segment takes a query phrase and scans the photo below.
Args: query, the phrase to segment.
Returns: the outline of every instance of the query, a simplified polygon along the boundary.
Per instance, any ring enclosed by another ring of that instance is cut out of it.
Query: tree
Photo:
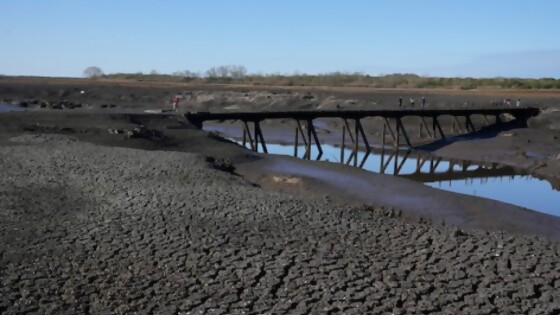
[[[247,73],[247,71],[245,67],[243,66],[230,66],[230,73],[232,78],[235,79],[240,79],[245,77]]]
[[[211,68],[206,71],[206,77],[210,78],[214,78],[218,77],[218,72],[216,68],[214,67]]]
[[[84,77],[92,78],[96,78],[104,75],[103,71],[98,67],[94,66],[93,66],[86,68],[83,73]]]
[[[225,78],[229,76],[230,72],[230,70],[228,66],[220,66],[216,68],[217,72],[217,75],[222,78]]]

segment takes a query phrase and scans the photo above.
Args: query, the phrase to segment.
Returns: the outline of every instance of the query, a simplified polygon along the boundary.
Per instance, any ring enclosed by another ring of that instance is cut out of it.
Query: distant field
[[[234,90],[244,91],[248,90],[263,91],[267,90],[288,91],[307,91],[366,94],[382,92],[386,94],[397,94],[418,92],[427,95],[433,94],[462,95],[498,96],[506,94],[511,97],[522,97],[526,96],[543,97],[560,97],[560,87],[543,89],[515,88],[510,88],[491,86],[482,86],[470,89],[464,89],[441,86],[442,87],[387,87],[344,85],[311,85],[307,84],[295,85],[269,84],[251,82],[246,79],[221,81],[206,79],[182,79],[175,76],[157,75],[150,75],[127,77],[119,75],[105,75],[98,78],[68,78],[46,77],[0,76],[0,83],[21,83],[45,85],[108,86],[113,86],[143,88],[171,88],[176,87],[205,90]],[[556,81],[560,86],[560,80],[550,79]]]

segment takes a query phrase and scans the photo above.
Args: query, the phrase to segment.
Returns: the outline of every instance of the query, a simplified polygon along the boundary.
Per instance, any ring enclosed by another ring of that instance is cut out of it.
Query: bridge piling
[[[318,150],[318,154],[316,158],[316,160],[320,160],[323,154],[323,152],[317,133],[315,128],[314,127],[312,120],[309,120],[307,121],[309,133],[312,135],[316,146]],[[311,143],[311,139],[309,137],[309,144]]]
[[[371,148],[367,139],[367,136],[359,119],[356,119],[356,124],[362,136],[362,140],[366,149],[366,152],[360,164],[360,167],[363,167],[365,163],[371,152]],[[356,133],[356,137],[357,139],[357,135]]]
[[[470,115],[466,115],[465,118],[466,130],[468,131],[470,127],[470,131],[472,132],[476,132],[476,128],[472,121],[470,117]]]
[[[397,118],[396,122],[397,124],[397,135],[399,135],[399,129],[402,134],[408,146],[411,148],[413,147],[411,143],[407,133],[401,120],[401,118]]]
[[[437,116],[434,116],[433,119],[433,131],[435,136],[436,127],[438,130],[442,140],[444,140],[446,138],[444,133],[443,132],[442,128],[438,121]]]
[[[264,153],[268,153],[268,152],[265,141],[259,121],[255,121],[254,124],[256,144],[256,148],[258,152],[258,140],[256,139],[260,139],[260,143]]]
[[[247,121],[243,121],[244,128],[243,141],[243,146],[245,146],[246,142],[246,136],[248,137],[250,145],[251,150],[255,151],[257,150],[254,144],[249,127]]]
[[[299,132],[303,141],[305,148],[305,152],[303,158],[304,159],[308,159],[308,155],[310,155],[310,154],[308,150],[309,148],[308,144],[308,140],[310,140],[311,139],[307,139],[303,130],[303,128],[300,122],[300,120],[296,120],[297,124],[296,131],[297,134]],[[297,154],[297,151],[296,152]]]

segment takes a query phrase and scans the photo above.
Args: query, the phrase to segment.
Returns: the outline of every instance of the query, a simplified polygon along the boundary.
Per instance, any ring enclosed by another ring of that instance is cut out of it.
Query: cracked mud
[[[335,314],[394,313],[489,314],[558,314],[560,310],[560,251],[558,243],[535,237],[483,232],[465,232],[458,229],[408,223],[382,209],[341,207],[322,199],[300,199],[277,193],[265,192],[239,176],[215,167],[207,157],[189,153],[113,148],[84,143],[62,135],[24,135],[13,138],[10,144],[0,148],[0,313],[10,314],[113,313],[194,314]]]

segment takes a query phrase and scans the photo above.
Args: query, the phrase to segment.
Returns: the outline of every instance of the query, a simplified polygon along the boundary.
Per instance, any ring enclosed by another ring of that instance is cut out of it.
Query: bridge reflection
[[[367,163],[370,157],[364,157],[362,164],[362,168],[383,174],[389,174],[426,183],[473,179],[480,179],[482,180],[490,178],[511,177],[522,174],[512,167],[503,165],[496,163],[477,163],[472,161],[455,159],[447,159],[436,156],[428,152],[415,151],[409,150],[390,150],[383,149],[379,150],[375,150],[373,156],[373,163]]]
[[[320,160],[349,165],[353,165],[356,160],[360,160],[358,167],[371,172],[392,175],[425,183],[432,183],[479,179],[483,183],[490,179],[503,178],[525,177],[529,178],[530,176],[510,166],[497,163],[480,163],[467,160],[446,158],[437,156],[430,152],[426,151],[413,150],[408,148],[375,148],[371,147],[369,151],[358,150],[356,155],[353,148],[337,147],[323,143]],[[307,159],[310,154],[315,155],[319,153],[314,147],[308,152],[305,145],[297,145],[291,144],[269,144],[267,153],[293,156],[298,158]],[[237,140],[239,144],[247,147],[247,143]]]

